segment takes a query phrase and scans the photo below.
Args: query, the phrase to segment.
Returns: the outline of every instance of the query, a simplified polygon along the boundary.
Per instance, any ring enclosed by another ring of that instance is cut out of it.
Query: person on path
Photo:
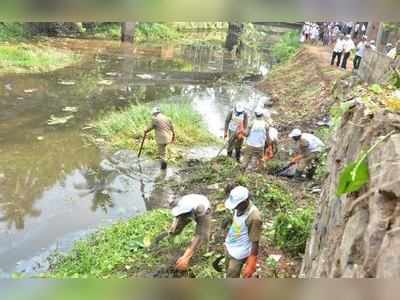
[[[242,186],[238,186],[231,190],[229,196],[225,203],[226,208],[233,212],[233,216],[229,230],[225,239],[227,278],[239,278],[243,267],[246,264],[243,274],[243,278],[251,278],[256,271],[257,258],[259,250],[259,245],[262,229],[262,217],[260,212],[256,206],[250,201],[250,194],[248,189]]]
[[[360,66],[362,58],[363,58],[366,46],[367,46],[367,36],[363,36],[361,40],[357,45],[355,57],[353,63],[353,68],[356,70],[358,70]]]
[[[234,149],[235,151],[236,160],[240,163],[241,154],[241,150],[243,143],[244,138],[244,134],[247,129],[248,123],[248,115],[245,111],[244,107],[241,103],[237,103],[234,108],[227,116],[225,121],[224,138],[228,138],[229,144],[228,143],[227,156],[232,157]]]
[[[319,138],[312,134],[306,133],[302,133],[301,129],[295,129],[289,134],[289,138],[292,138],[296,144],[295,155],[291,162],[296,165],[296,170],[295,177],[303,177],[305,176],[311,179],[313,176],[319,160],[321,153],[325,147],[325,145]]]
[[[344,69],[348,68],[347,67],[347,62],[351,54],[351,52],[354,48],[355,50],[355,45],[352,39],[350,34],[346,35],[343,45],[343,57],[341,67]]]
[[[337,59],[336,66],[339,67],[340,65],[341,60],[344,47],[344,42],[342,34],[341,36],[340,34],[338,38],[336,41],[335,48],[334,46],[331,62],[332,67],[335,63],[336,58]]]
[[[155,130],[155,139],[158,146],[159,157],[161,164],[161,169],[164,170],[167,168],[166,153],[167,145],[175,142],[176,137],[174,127],[170,119],[161,113],[160,107],[155,107],[152,112],[152,117],[150,126],[143,132],[146,136],[150,131]]]
[[[191,242],[190,246],[186,250],[182,256],[176,261],[176,269],[180,271],[186,271],[189,266],[191,258],[202,243],[208,243],[210,233],[211,219],[211,206],[209,200],[204,195],[194,194],[189,194],[179,199],[177,202],[173,201],[170,203],[172,215],[175,217],[174,221],[169,231],[169,235],[174,236],[179,235],[187,225],[193,221],[196,223],[195,235]]]
[[[263,159],[265,150],[268,145],[268,136],[269,128],[265,118],[264,117],[264,110],[258,107],[255,111],[255,118],[249,127],[245,134],[246,138],[246,146],[244,150],[244,156],[241,168],[245,171],[255,157],[257,164]]]
[[[400,49],[400,41],[398,41],[395,47],[393,47],[388,51],[387,56],[394,60],[398,55],[398,49]]]

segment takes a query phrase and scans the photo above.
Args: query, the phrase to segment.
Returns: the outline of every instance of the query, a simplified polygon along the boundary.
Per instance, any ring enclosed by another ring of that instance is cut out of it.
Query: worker
[[[268,145],[268,137],[269,129],[265,118],[264,117],[264,110],[260,108],[256,108],[255,113],[255,118],[245,133],[246,139],[246,146],[244,152],[244,156],[242,164],[242,169],[246,170],[249,164],[252,162],[253,158],[256,158],[256,161],[259,162],[263,159],[264,153]]]
[[[161,164],[161,169],[163,170],[167,169],[167,165],[166,156],[167,145],[175,142],[176,138],[174,127],[170,119],[161,113],[160,107],[155,107],[152,111],[152,117],[150,126],[143,132],[146,136],[150,131],[155,130],[155,139],[158,146],[159,157]]]
[[[233,150],[235,150],[236,161],[240,162],[241,150],[244,138],[244,132],[246,131],[248,123],[248,116],[244,108],[243,104],[237,103],[234,108],[227,116],[225,122],[224,139],[228,138],[229,143],[228,146],[227,153],[229,157],[232,157]]]
[[[306,177],[311,178],[314,174],[320,155],[323,150],[325,146],[323,142],[319,138],[312,134],[307,133],[303,133],[300,129],[295,129],[288,135],[296,142],[296,148],[295,155],[291,162],[296,166],[295,177]]]
[[[257,207],[250,201],[250,194],[248,189],[242,186],[238,186],[231,190],[228,198],[225,203],[225,207],[233,212],[233,218],[227,235],[225,241],[226,256],[227,278],[239,278],[244,264],[246,264],[243,274],[243,278],[251,278],[256,271],[257,258],[259,250],[259,245],[262,229],[262,219],[261,214]]]
[[[209,200],[205,196],[197,194],[189,194],[179,199],[177,202],[173,201],[170,203],[172,215],[175,217],[174,221],[169,231],[170,236],[175,236],[180,234],[185,227],[193,220],[196,222],[195,236],[192,240],[190,245],[182,256],[176,261],[176,269],[180,271],[185,271],[188,269],[191,258],[202,243],[207,243],[209,238],[211,219],[211,208]]]

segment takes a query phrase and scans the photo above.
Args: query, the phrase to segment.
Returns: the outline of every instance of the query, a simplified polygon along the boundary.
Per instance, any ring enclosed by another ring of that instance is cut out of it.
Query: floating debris
[[[43,136],[39,136],[38,135],[37,140],[40,141],[44,140],[44,137]]]
[[[119,73],[115,72],[107,72],[106,75],[108,76],[115,77],[119,75]]]
[[[24,100],[24,98],[22,97],[17,97],[17,100]]]
[[[78,111],[78,107],[70,107],[68,106],[64,108],[63,107],[62,111],[67,112],[72,112],[74,113]]]
[[[25,88],[24,93],[30,94],[35,92],[39,89],[26,89]]]
[[[74,81],[61,81],[57,83],[61,84],[59,85],[71,86],[76,84],[76,82]]]
[[[152,75],[148,74],[136,74],[136,76],[142,79],[152,79],[153,77]]]
[[[108,86],[113,84],[113,81],[111,80],[102,80],[97,83],[100,85],[104,85]]]
[[[47,122],[47,124],[51,126],[54,125],[64,124],[68,122],[71,119],[75,117],[72,115],[67,116],[63,117],[56,117],[53,115],[52,114]]]

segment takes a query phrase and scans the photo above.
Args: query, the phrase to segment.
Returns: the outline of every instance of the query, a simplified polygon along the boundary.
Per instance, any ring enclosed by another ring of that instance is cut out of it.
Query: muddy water
[[[0,272],[35,271],[39,264],[34,261],[50,250],[69,248],[72,241],[103,225],[136,215],[165,204],[165,196],[162,192],[152,193],[157,182],[170,175],[161,173],[156,162],[146,159],[139,164],[134,153],[128,151],[108,154],[86,142],[84,136],[86,124],[108,110],[123,108],[130,104],[185,97],[200,112],[212,133],[218,136],[222,135],[225,114],[233,102],[251,100],[249,109],[267,98],[247,85],[216,84],[216,80],[229,73],[244,73],[267,68],[261,56],[251,53],[238,59],[226,54],[221,50],[211,50],[203,46],[193,47],[175,45],[127,47],[115,42],[68,40],[58,40],[50,42],[57,47],[64,47],[81,53],[85,57],[81,64],[50,73],[31,75],[7,75],[0,77]],[[50,126],[46,123],[52,115],[56,117],[73,116],[66,124]],[[191,156],[213,155],[216,150],[204,149],[193,149]],[[65,112],[65,107],[74,107],[78,112]]]

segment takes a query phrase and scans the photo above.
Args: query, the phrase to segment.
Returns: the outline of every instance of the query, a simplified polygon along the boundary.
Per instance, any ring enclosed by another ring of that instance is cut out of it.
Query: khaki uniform
[[[203,242],[207,242],[209,238],[211,227],[211,209],[205,210],[201,208],[203,207],[199,207],[195,212],[194,220],[196,223],[195,235],[199,237]],[[192,220],[190,217],[178,216],[175,223],[170,231],[171,235],[176,235],[180,234],[183,230]]]
[[[260,211],[255,207],[253,203],[250,204],[245,213],[246,213],[253,207],[253,211],[249,215],[246,221],[246,226],[247,224],[248,230],[249,238],[251,242],[259,242],[261,237],[262,229],[262,219]],[[238,260],[232,257],[226,252],[226,260],[227,278],[239,278],[244,264],[246,263],[247,258],[242,260]]]
[[[159,158],[164,161],[166,160],[166,149],[168,144],[171,143],[172,139],[173,125],[169,118],[168,118],[164,115],[160,113],[155,116],[152,117],[150,128],[155,130],[155,139],[158,146]]]

